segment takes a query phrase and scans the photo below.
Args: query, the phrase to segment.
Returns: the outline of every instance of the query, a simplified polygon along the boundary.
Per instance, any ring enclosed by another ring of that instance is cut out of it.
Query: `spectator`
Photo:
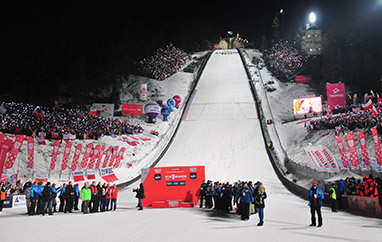
[[[81,198],[83,202],[83,212],[84,214],[88,214],[89,212],[89,203],[91,199],[92,193],[90,188],[89,187],[88,183],[86,182],[84,186],[81,191]]]
[[[316,226],[316,220],[315,213],[317,213],[318,219],[318,227],[320,227],[323,225],[323,221],[321,211],[321,207],[323,204],[324,195],[322,190],[318,187],[316,182],[313,182],[313,184],[309,192],[307,197],[308,197],[311,214],[311,224],[308,226]]]
[[[76,211],[80,209],[78,207],[80,194],[79,184],[75,184],[74,188],[75,192],[74,201],[74,210]]]
[[[49,182],[47,182],[43,190],[42,195],[42,200],[44,203],[44,205],[42,213],[43,217],[45,214],[47,209],[49,209],[49,215],[53,215],[52,208],[52,204],[53,192],[51,188],[51,183]]]
[[[65,209],[64,213],[68,213],[66,212],[72,213],[73,204],[73,200],[75,192],[75,191],[72,185],[72,184],[71,180],[66,187],[65,190],[65,199],[66,203],[65,205]]]
[[[111,210],[114,211],[116,210],[116,207],[118,195],[119,189],[116,185],[117,184],[114,184],[111,190],[112,191],[111,202]],[[114,203],[114,207],[113,205]]]
[[[2,183],[0,189],[0,213],[3,209],[3,204],[6,197],[6,192],[5,187]]]
[[[260,186],[256,189],[255,202],[256,210],[259,216],[259,223],[256,225],[261,226],[263,226],[264,222],[264,215],[265,201],[264,201],[267,197],[267,195],[265,191],[265,189],[262,183],[259,183],[258,186]]]
[[[52,196],[52,202],[53,212],[57,212],[56,205],[57,207],[57,203],[56,201],[57,195],[59,192],[56,187],[56,185],[54,182],[51,187],[53,193]]]
[[[66,187],[66,183],[64,183],[60,191],[60,193],[59,197],[60,201],[59,212],[64,212],[65,206],[65,201]]]
[[[144,189],[143,183],[140,183],[139,188],[133,190],[135,193],[136,191],[136,197],[138,200],[138,205],[139,209],[137,210],[143,210],[142,199],[144,199],[145,198]]]

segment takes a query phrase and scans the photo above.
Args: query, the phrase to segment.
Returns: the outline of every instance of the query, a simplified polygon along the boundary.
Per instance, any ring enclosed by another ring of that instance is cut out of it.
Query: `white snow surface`
[[[174,241],[242,241],[246,240],[261,241],[380,241],[381,223],[379,219],[361,217],[341,212],[332,214],[328,208],[323,208],[323,220],[325,225],[321,228],[309,227],[310,214],[307,202],[291,194],[277,178],[265,151],[259,123],[244,68],[236,50],[223,51],[230,54],[221,55],[221,51],[215,51],[208,62],[197,87],[197,91],[172,145],[158,166],[187,165],[206,165],[206,179],[234,182],[238,179],[255,181],[259,180],[263,182],[268,195],[265,211],[265,223],[263,227],[257,227],[258,218],[254,214],[248,222],[241,221],[237,214],[220,215],[208,210],[196,208],[162,209],[146,209],[142,211],[135,211],[136,201],[132,190],[136,184],[119,193],[117,211],[86,215],[78,213],[72,214],[55,214],[51,216],[38,216],[28,217],[24,215],[26,209],[5,209],[0,215],[0,227],[2,232],[2,241]]]

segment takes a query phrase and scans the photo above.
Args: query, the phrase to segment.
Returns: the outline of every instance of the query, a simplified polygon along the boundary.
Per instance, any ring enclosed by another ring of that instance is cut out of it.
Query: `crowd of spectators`
[[[278,78],[284,79],[288,79],[296,73],[300,69],[301,69],[308,59],[307,55],[295,48],[289,45],[287,42],[280,41],[274,44],[272,48],[268,49],[263,52],[263,57],[265,64],[270,71]]]
[[[350,177],[343,180],[338,181],[339,185],[338,186],[338,192],[339,192],[346,195],[355,195],[371,197],[379,197],[379,195],[382,195],[382,179],[378,177],[373,177],[373,175],[368,176],[364,175],[362,179],[357,179],[354,177]]]
[[[139,70],[143,72],[147,75],[156,79],[157,80],[163,80],[174,74],[179,71],[181,67],[185,64],[185,59],[189,58],[183,51],[176,47],[171,43],[164,48],[164,49],[160,48],[156,50],[152,56],[145,58],[139,63]]]
[[[343,109],[348,111],[345,113],[340,113],[336,115],[328,115],[324,117],[318,119],[312,120],[306,124],[309,131],[310,130],[336,129],[336,134],[342,133],[346,130],[352,131],[357,129],[368,130],[369,133],[372,127],[376,127],[379,133],[382,133],[382,128],[381,124],[382,120],[382,112],[378,111],[379,115],[377,117],[369,111],[360,110],[360,109],[355,110],[351,109]]]
[[[84,111],[80,109],[56,107],[40,107],[29,104],[11,102],[13,103],[3,103],[3,112],[0,113],[0,131],[4,133],[15,134],[21,134],[38,137],[42,136],[47,139],[59,139],[71,137],[75,139],[97,139],[103,135],[110,135],[127,134],[142,133],[143,129],[139,125],[135,125],[115,119],[110,119],[95,115],[90,115],[88,111]]]

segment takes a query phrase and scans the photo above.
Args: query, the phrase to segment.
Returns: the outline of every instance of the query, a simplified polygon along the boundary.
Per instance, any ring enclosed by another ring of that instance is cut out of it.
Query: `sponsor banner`
[[[14,163],[21,148],[22,144],[24,140],[25,135],[18,135],[13,143],[13,144],[11,148],[5,164],[5,169],[9,169],[12,168]]]
[[[50,170],[54,170],[55,168],[56,163],[57,159],[57,157],[60,145],[61,140],[56,140],[53,147],[52,159],[51,161]]]
[[[111,167],[107,167],[109,168],[101,168],[100,171],[100,176],[107,182],[113,182],[118,180],[118,179],[115,175],[113,171],[113,168]]]
[[[68,161],[69,159],[69,157],[72,145],[72,142],[68,141],[70,142],[67,142],[65,148],[62,162],[61,169],[62,171],[66,170]]]
[[[359,163],[358,158],[354,136],[350,133],[345,133],[345,135],[349,151],[350,155],[351,161],[352,166],[357,167],[358,167]]]
[[[141,116],[143,112],[143,108],[142,105],[138,104],[122,104],[122,114],[125,115],[132,115]]]
[[[147,101],[147,83],[142,83],[140,86],[140,91],[139,89],[140,97],[140,101]]]
[[[356,210],[368,215],[376,217],[381,218],[382,215],[380,203],[379,204],[378,198],[361,196],[357,195],[347,195],[348,205],[351,210]]]
[[[0,146],[2,144],[6,136],[6,134],[1,133],[0,136]]]
[[[106,152],[106,153],[103,165],[102,164],[102,168],[106,168],[107,167],[108,161],[112,153],[112,146],[110,146]]]
[[[319,171],[332,172],[339,172],[340,170],[338,165],[333,154],[332,153],[328,148],[322,145],[318,145],[316,146],[309,146],[305,148],[305,151],[313,163],[314,167]]]
[[[370,166],[370,162],[367,148],[365,136],[363,132],[359,131],[358,133],[359,141],[360,143],[363,156],[363,159],[366,166]]]
[[[114,104],[97,103],[93,103],[91,109],[92,110],[96,109],[98,114],[103,117],[108,118],[112,118],[114,115]]]
[[[117,158],[116,157],[116,162],[114,164],[114,168],[119,168],[121,161],[123,161],[124,156],[123,158],[123,156],[125,151],[125,147],[122,147],[119,151]]]
[[[77,168],[78,161],[81,153],[82,148],[82,144],[78,144],[76,147],[72,162],[71,171],[75,171]]]
[[[13,202],[12,196],[6,196],[5,200],[3,202],[3,208],[12,208]]]
[[[380,165],[382,165],[382,154],[379,138],[378,133],[376,128],[372,128],[371,130],[372,132],[374,145],[375,147],[376,155],[377,159],[377,163]]]
[[[295,77],[297,85],[298,84],[307,84],[311,82],[311,76],[309,75],[296,75]]]
[[[305,151],[308,156],[313,164],[313,167],[318,171],[325,171],[325,169],[320,161],[314,152],[318,150],[317,147],[313,146],[309,146],[304,148]]]
[[[320,151],[322,155],[328,164],[330,168],[329,169],[334,172],[339,172],[340,170],[336,160],[335,159],[334,155],[332,153],[327,147],[323,145],[319,145]]]
[[[3,172],[5,162],[8,151],[12,145],[12,141],[10,139],[6,139],[8,140],[3,141],[0,147],[0,174],[4,173]]]
[[[83,169],[87,167],[88,160],[94,145],[93,143],[89,143],[86,148],[81,162],[80,167],[81,168]]]
[[[317,97],[313,97],[296,99],[293,100],[294,114],[295,115],[304,115],[310,113],[322,113],[322,101],[321,96]]]
[[[113,149],[112,155],[111,156],[110,161],[108,165],[108,167],[113,167],[114,162],[118,154],[118,152],[119,146],[115,146]]]
[[[33,169],[34,165],[34,138],[30,136],[28,137],[27,138],[27,145],[28,153],[27,160],[28,158],[27,168]]]
[[[46,182],[48,181],[48,177],[47,173],[46,175],[37,175],[36,173],[35,178],[35,182],[38,182],[36,183],[41,182]]]
[[[91,169],[88,169],[86,173],[87,173],[87,179],[90,180],[94,180],[96,178],[95,175],[95,170]]]
[[[26,207],[26,196],[24,195],[13,195],[13,203],[12,207],[14,208],[19,207]]]
[[[99,143],[94,149],[92,153],[93,153],[90,157],[90,161],[88,167],[88,169],[93,169],[95,164],[95,161],[98,159],[99,153],[101,146]]]
[[[344,83],[336,83],[332,84],[328,83],[326,84],[327,94],[328,106],[329,106],[333,109],[339,107],[341,107],[346,106],[346,102],[345,87]]]
[[[105,151],[105,145],[103,145],[100,150],[99,153],[97,161],[95,168],[98,169],[99,169],[101,164],[102,158],[105,152],[104,149]]]
[[[339,149],[340,155],[341,153],[341,157],[343,164],[343,165],[345,168],[349,168],[349,164],[348,162],[346,153],[342,139],[340,136],[336,136],[336,139],[337,145]]]
[[[74,182],[78,182],[83,181],[85,180],[84,175],[84,171],[82,170],[77,170],[73,172],[73,176]]]
[[[9,180],[9,176],[7,174],[3,174],[2,172],[1,177],[1,178],[0,182],[3,183],[7,183]]]

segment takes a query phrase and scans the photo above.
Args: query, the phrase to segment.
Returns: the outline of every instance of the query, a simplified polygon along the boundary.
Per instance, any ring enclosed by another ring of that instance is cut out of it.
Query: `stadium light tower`
[[[312,11],[309,15],[309,20],[311,24],[314,24],[316,21],[316,14],[313,12]]]

